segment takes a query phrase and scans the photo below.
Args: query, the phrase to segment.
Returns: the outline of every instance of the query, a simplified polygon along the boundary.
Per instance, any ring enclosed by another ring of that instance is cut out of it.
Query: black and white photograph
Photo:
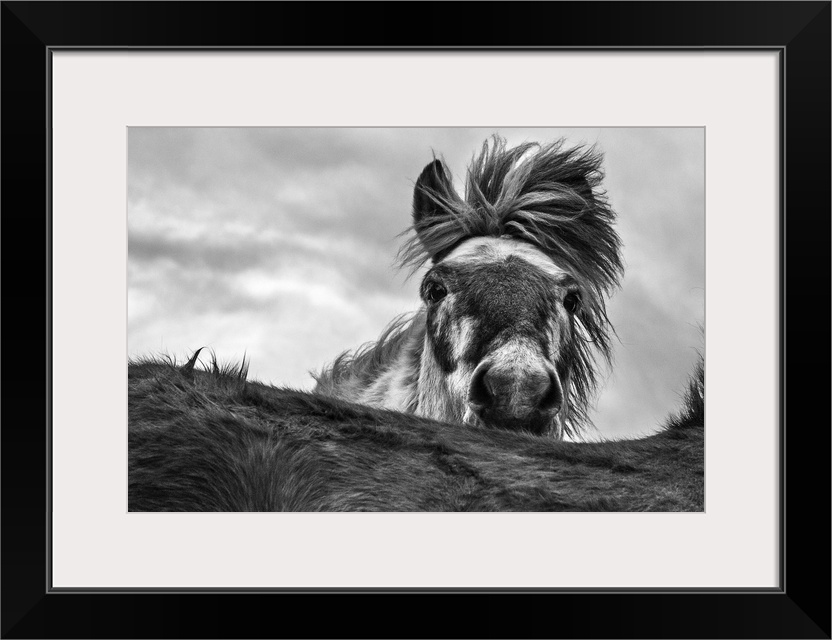
[[[604,511],[699,512],[704,511],[705,129],[701,127],[555,128],[267,128],[129,127],[128,132],[128,506],[130,511],[239,512],[314,511]]]
[[[778,2],[446,3],[39,3],[3,0],[2,20],[4,317],[2,638],[306,637],[390,636],[390,620],[405,620],[406,636],[449,636],[613,638],[830,638],[828,376],[816,371],[829,323],[830,123],[830,0]],[[328,616],[280,615],[300,598],[326,601]],[[357,615],[356,599],[373,605],[381,596],[389,615]],[[428,595],[433,615],[412,614]]]

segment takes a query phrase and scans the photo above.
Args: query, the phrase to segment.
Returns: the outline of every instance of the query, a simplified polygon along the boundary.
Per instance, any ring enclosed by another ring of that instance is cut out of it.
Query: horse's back
[[[315,394],[275,388],[246,381],[240,376],[176,369],[170,365],[131,365],[129,379],[129,510],[134,511],[620,511],[697,511],[702,509],[702,425],[698,418],[642,440],[613,443],[558,443],[543,437],[436,422],[403,413],[378,410]]]

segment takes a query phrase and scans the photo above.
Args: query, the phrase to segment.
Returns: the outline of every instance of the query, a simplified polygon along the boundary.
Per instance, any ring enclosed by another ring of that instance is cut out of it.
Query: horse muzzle
[[[485,426],[513,430],[523,430],[539,435],[546,432],[563,406],[564,392],[556,370],[546,361],[531,362],[520,360],[513,360],[508,363],[483,362],[475,369],[469,389],[468,400],[469,408]]]

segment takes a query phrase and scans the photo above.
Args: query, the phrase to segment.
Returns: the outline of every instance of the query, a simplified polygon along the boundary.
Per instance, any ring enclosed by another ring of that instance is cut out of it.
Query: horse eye
[[[433,281],[427,284],[425,288],[425,299],[432,304],[437,303],[447,295],[447,290],[441,283]]]
[[[563,301],[563,305],[567,312],[571,313],[575,313],[580,306],[580,295],[574,292],[569,292],[565,297]]]

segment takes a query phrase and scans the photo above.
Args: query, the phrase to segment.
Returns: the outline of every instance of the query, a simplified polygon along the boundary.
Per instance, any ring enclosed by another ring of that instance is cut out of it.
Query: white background
[[[757,587],[777,585],[777,325],[778,67],[776,54],[766,53],[441,53],[243,53],[225,54],[59,52],[53,58],[53,447],[53,586],[182,586],[362,586]],[[706,514],[127,514],[126,509],[126,402],[127,126],[706,126]],[[509,79],[514,90],[501,92],[495,78]]]

